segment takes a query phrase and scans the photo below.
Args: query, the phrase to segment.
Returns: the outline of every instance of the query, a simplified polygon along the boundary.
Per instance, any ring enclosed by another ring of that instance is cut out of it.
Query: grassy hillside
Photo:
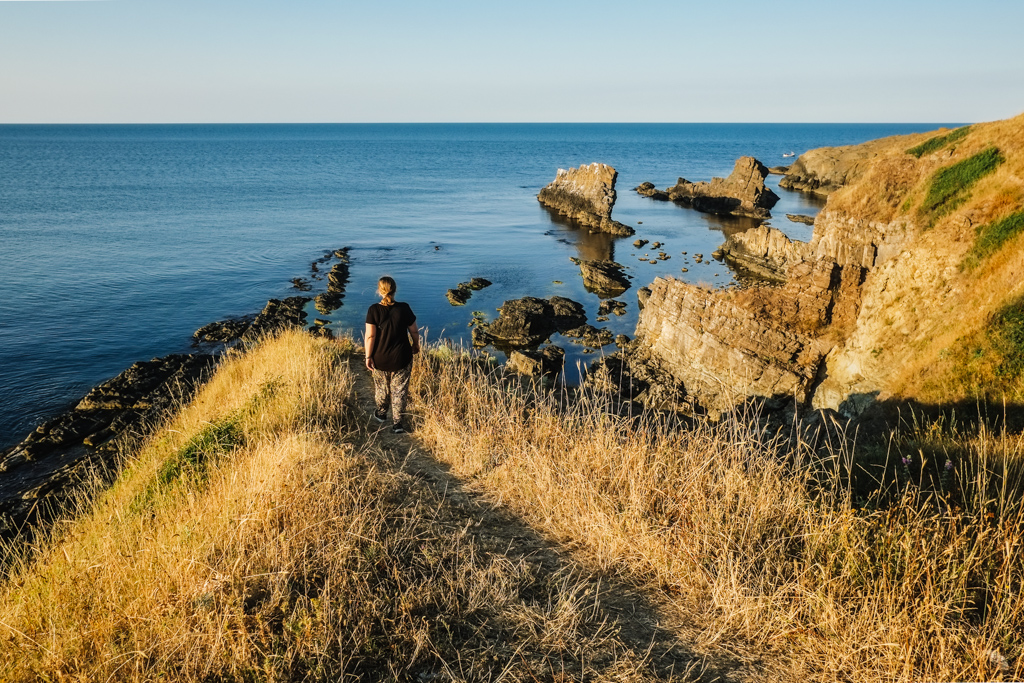
[[[871,148],[877,152],[854,182],[830,196],[826,211],[837,223],[851,225],[851,232],[884,233],[902,241],[867,278],[862,301],[867,312],[857,323],[859,330],[839,364],[848,366],[850,377],[868,376],[870,387],[889,397],[946,405],[979,399],[1024,405],[1024,347],[1013,344],[1012,311],[1020,307],[1024,289],[1024,115],[1007,120],[977,124],[954,130],[891,138]]]
[[[650,668],[645,652],[625,646],[601,610],[592,583],[573,571],[542,571],[526,558],[488,552],[466,532],[468,524],[453,518],[447,500],[401,469],[397,457],[367,432],[365,415],[355,410],[349,344],[330,344],[294,331],[223,364],[209,385],[126,466],[118,481],[76,519],[62,524],[33,552],[9,557],[0,596],[0,680],[181,680],[186,681],[421,680],[676,680],[686,669],[663,675]]]
[[[30,553],[9,560],[0,598],[0,678],[7,680],[370,680],[685,680],[700,675],[793,680],[852,680],[991,679],[1024,677],[1023,520],[1018,493],[1024,444],[1019,437],[925,426],[894,435],[888,450],[866,452],[843,440],[831,450],[767,433],[739,415],[721,422],[668,426],[655,416],[629,420],[608,414],[599,399],[536,393],[460,351],[436,346],[417,361],[415,433],[390,443],[367,426],[360,365],[350,342],[332,343],[289,332],[225,363],[205,389],[127,463],[117,483]],[[624,621],[615,621],[595,586],[626,585],[625,612],[655,605],[660,624],[705,658],[697,668],[667,670]],[[511,515],[481,534],[470,530],[485,520],[454,516],[455,485],[487,498]],[[455,478],[433,488],[407,465],[415,452],[448,466]],[[881,490],[849,474],[852,463],[888,460],[890,476]],[[531,561],[529,527],[555,544],[558,560]],[[525,529],[503,535],[497,529],[519,524]]]

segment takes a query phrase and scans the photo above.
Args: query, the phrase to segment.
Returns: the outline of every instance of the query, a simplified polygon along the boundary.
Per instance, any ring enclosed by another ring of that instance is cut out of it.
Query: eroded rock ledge
[[[692,182],[680,177],[675,185],[663,191],[657,190],[651,182],[644,183],[635,189],[640,194],[657,200],[670,200],[706,213],[746,216],[764,219],[771,218],[770,210],[780,198],[763,182],[770,170],[753,157],[745,156],[738,159],[731,174],[726,178],[713,178],[711,182]]]
[[[592,230],[619,236],[628,236],[634,234],[634,230],[630,227],[613,220],[611,214],[616,199],[615,184],[617,173],[613,167],[597,162],[575,168],[558,170],[555,180],[541,190],[537,197],[540,203]]]

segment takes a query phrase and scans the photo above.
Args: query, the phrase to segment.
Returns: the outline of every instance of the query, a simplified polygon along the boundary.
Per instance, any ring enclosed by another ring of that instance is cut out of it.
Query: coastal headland
[[[778,199],[763,183],[771,170],[752,156],[739,158],[729,178],[635,188],[642,196],[690,210],[755,218],[752,228],[730,234],[709,259],[735,269],[738,285],[712,288],[662,276],[648,282],[613,258],[573,258],[585,288],[602,299],[597,324],[621,313],[634,294],[641,314],[632,338],[590,324],[584,305],[562,296],[514,298],[472,321],[475,352],[438,341],[416,362],[414,433],[386,440],[374,430],[358,340],[336,337],[325,319],[308,320],[310,309],[327,315],[341,306],[354,262],[347,248],[327,250],[293,286],[311,295],[270,300],[259,314],[213,323],[195,331],[196,351],[134,365],[0,455],[0,500],[9,580],[0,619],[14,634],[1,646],[23,653],[1,672],[16,679],[41,674],[115,676],[124,650],[140,679],[171,666],[185,678],[232,677],[263,670],[278,678],[398,672],[412,680],[461,680],[509,670],[523,680],[825,679],[842,669],[858,680],[1014,678],[1024,674],[1023,561],[1024,372],[1024,115],[1014,119],[804,152],[785,171],[781,187],[828,197],[808,241],[794,240],[767,222]],[[598,162],[559,172],[537,200],[586,231],[636,239],[661,264],[673,255],[614,219],[616,169]],[[598,354],[578,388],[564,384],[562,339]],[[459,307],[491,282],[475,277],[447,291],[449,304]],[[163,567],[167,590],[112,590],[134,575],[147,587]],[[1003,405],[999,416],[963,416],[963,405]],[[91,635],[70,637],[101,610]],[[488,348],[508,355],[502,367]]]

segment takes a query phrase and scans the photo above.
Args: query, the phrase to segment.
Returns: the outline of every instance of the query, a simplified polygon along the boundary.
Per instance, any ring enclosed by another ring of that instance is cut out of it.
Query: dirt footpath
[[[635,675],[623,677],[614,674],[618,661],[640,662],[644,680],[694,680],[701,681],[748,680],[761,678],[749,665],[727,656],[711,658],[694,652],[679,636],[685,629],[673,625],[664,611],[633,587],[590,571],[565,548],[545,538],[515,514],[490,500],[487,491],[452,474],[448,466],[433,458],[417,439],[410,421],[412,433],[392,434],[390,422],[380,425],[371,417],[374,408],[372,382],[367,372],[357,365],[362,356],[352,358],[357,405],[366,419],[369,451],[379,453],[382,466],[396,469],[414,478],[424,494],[437,501],[445,525],[468,537],[485,556],[528,565],[538,585],[538,595],[523,595],[524,600],[537,599],[543,587],[559,581],[578,592],[582,590],[592,602],[593,617],[611,636],[603,640],[607,652],[587,652],[582,655],[591,664],[605,662],[596,668],[598,679],[619,680],[637,680]],[[577,674],[590,681],[594,674],[568,665],[561,674],[551,671],[533,680],[577,680]],[[518,643],[507,643],[507,647],[516,648]],[[586,647],[595,647],[592,640]]]

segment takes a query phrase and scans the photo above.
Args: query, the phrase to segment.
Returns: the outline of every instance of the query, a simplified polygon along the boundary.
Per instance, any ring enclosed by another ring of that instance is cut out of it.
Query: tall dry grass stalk
[[[353,377],[347,364],[353,345],[331,343],[292,331],[224,362],[209,384],[126,465],[116,483],[77,518],[61,524],[31,553],[9,566],[0,589],[0,681],[408,680],[413,681],[652,680],[644,654],[622,646],[582,577],[569,571],[547,576],[525,561],[483,552],[451,516],[446,501],[393,463],[365,427],[365,417],[353,408]]]
[[[460,475],[477,481],[539,528],[590,557],[602,569],[644,584],[697,626],[704,644],[746,641],[768,657],[784,661],[785,678],[823,680],[994,680],[1024,677],[1024,612],[1022,547],[1024,519],[1012,478],[1021,471],[1023,441],[982,432],[953,439],[933,431],[932,453],[947,448],[962,455],[942,477],[957,497],[928,493],[904,476],[883,507],[856,501],[850,486],[850,465],[859,455],[848,447],[823,453],[763,431],[756,420],[735,416],[718,423],[697,422],[687,429],[668,428],[653,415],[627,420],[610,415],[600,397],[536,393],[463,354],[444,347],[429,351],[413,376],[422,414],[416,435]],[[888,453],[909,474],[916,456]]]

